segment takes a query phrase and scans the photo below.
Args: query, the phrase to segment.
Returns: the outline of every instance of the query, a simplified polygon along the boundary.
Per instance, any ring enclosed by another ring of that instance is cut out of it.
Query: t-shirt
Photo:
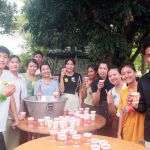
[[[39,92],[40,92],[44,95],[47,96],[49,96],[54,95],[52,94],[56,91],[58,91],[58,81],[53,79],[47,84],[46,85],[42,79],[41,79],[39,80],[35,83],[34,91],[34,95],[35,95]]]
[[[80,74],[76,73],[75,72],[72,76],[69,76],[65,75],[63,79],[64,81],[64,93],[73,94],[74,94],[79,91],[79,87],[81,86],[82,82],[82,78]]]
[[[104,87],[101,89],[100,98],[100,103],[104,102],[102,101],[107,101],[107,91],[109,91],[113,86],[109,81],[107,78],[104,83]],[[96,79],[91,85],[92,92],[95,93],[97,91],[98,87],[99,80],[102,78],[98,78],[100,79]]]
[[[27,89],[27,96],[33,96],[34,94],[34,87],[36,80],[37,82],[38,77],[36,76],[34,80],[29,79],[27,75],[27,73],[22,73],[21,75],[23,80],[24,80],[25,85]]]
[[[0,132],[4,132],[6,128],[6,124],[8,116],[9,106],[10,100],[11,99],[7,98],[8,99],[2,102],[0,102]],[[7,70],[3,70],[2,74],[0,76],[1,85],[0,86],[2,87],[3,82],[7,82],[8,84],[12,84],[16,81],[12,80],[14,79],[11,73]]]

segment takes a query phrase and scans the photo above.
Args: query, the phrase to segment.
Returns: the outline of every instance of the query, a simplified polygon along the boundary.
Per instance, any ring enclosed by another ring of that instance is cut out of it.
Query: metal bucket
[[[65,103],[67,99],[62,97],[58,98],[57,99],[52,96],[30,96],[32,97],[28,97],[24,99],[24,107],[27,112],[28,115],[34,117],[35,119],[42,118],[45,116],[49,116],[53,118],[58,116],[63,115],[65,104]]]

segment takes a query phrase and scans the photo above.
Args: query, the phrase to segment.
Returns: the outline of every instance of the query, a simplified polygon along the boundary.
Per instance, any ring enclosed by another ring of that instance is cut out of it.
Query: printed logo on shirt
[[[68,83],[66,82],[68,82],[68,78],[64,78],[64,82]]]
[[[72,77],[71,80],[72,82],[76,82],[75,79],[75,77]]]

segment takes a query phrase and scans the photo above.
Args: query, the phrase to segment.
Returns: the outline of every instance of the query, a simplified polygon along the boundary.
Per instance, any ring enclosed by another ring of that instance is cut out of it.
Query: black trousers
[[[0,150],[6,150],[6,148],[5,144],[4,137],[2,132],[0,132]]]

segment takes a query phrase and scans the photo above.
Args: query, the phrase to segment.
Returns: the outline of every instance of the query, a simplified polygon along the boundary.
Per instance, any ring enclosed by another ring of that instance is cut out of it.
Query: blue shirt
[[[58,91],[58,81],[53,79],[48,83],[45,84],[43,80],[41,79],[39,80],[35,83],[34,91],[34,95],[37,95],[39,93],[43,93],[41,94],[45,96],[49,96],[54,95],[52,94],[56,91]]]

